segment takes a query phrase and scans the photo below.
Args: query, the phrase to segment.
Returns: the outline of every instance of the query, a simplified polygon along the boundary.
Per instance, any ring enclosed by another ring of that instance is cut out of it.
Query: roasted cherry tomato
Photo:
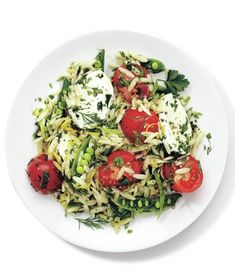
[[[120,67],[128,70],[131,74],[129,76],[122,72],[121,72],[119,67],[115,69],[112,80],[113,85],[115,86],[117,90],[123,97],[127,102],[131,103],[133,97],[140,98],[149,97],[151,93],[150,92],[149,85],[144,83],[139,82],[137,81],[134,87],[135,88],[129,89],[129,87],[131,83],[136,77],[141,78],[146,78],[148,74],[148,73],[147,69],[146,69],[140,65],[134,64],[128,64],[127,66],[125,65],[121,65]]]
[[[163,167],[163,176],[167,179],[173,179],[173,189],[177,192],[183,193],[188,192],[192,192],[194,191],[201,186],[203,179],[203,174],[200,165],[199,161],[194,158],[193,156],[189,156],[187,160],[181,165],[180,166],[176,166],[172,164],[164,164]],[[176,172],[176,170],[181,169],[183,168],[189,168],[188,172],[186,172],[182,174]]]
[[[52,193],[56,191],[61,187],[62,181],[62,177],[61,173],[57,170],[52,160],[48,160],[46,154],[42,154],[32,159],[31,160],[28,164],[27,169],[27,173],[31,184],[33,188],[37,191],[42,193],[43,194],[47,194]]]
[[[107,187],[117,187],[123,190],[123,186],[125,186],[134,181],[133,174],[138,174],[142,172],[142,166],[140,162],[136,159],[134,154],[122,150],[118,150],[111,153],[108,157],[108,163],[101,166],[98,171],[98,179],[102,186]],[[123,168],[123,172],[120,177],[119,171]],[[124,169],[126,168],[127,170]]]
[[[140,144],[144,142],[145,138],[141,133],[144,132],[157,132],[158,130],[158,124],[159,120],[158,116],[154,111],[150,111],[151,115],[148,115],[148,114],[144,112],[140,112],[136,109],[128,109],[125,113],[123,117],[120,125],[122,130],[124,134],[128,139],[131,142],[135,144]]]

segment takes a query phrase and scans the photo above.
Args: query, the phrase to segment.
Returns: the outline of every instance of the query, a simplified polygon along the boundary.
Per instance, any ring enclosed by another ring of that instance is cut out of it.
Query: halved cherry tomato
[[[48,160],[46,154],[42,154],[32,159],[31,160],[28,164],[27,169],[27,173],[31,184],[33,188],[37,191],[42,193],[43,194],[47,194],[52,193],[56,191],[61,187],[62,181],[62,177],[61,173],[57,170],[52,160]]]
[[[137,82],[135,86],[132,90],[128,90],[131,81],[137,77],[140,78],[146,78],[148,74],[148,70],[141,66],[141,65],[134,64],[130,64],[128,65],[128,69],[133,75],[133,77],[129,77],[129,76],[123,73],[117,68],[115,69],[112,80],[113,85],[115,86],[117,90],[123,97],[127,102],[131,103],[133,97],[140,98],[149,97],[150,95],[150,90],[148,84]],[[121,65],[122,68],[127,69],[127,65]]]
[[[188,192],[192,192],[194,191],[201,186],[203,179],[203,174],[200,165],[199,161],[194,158],[194,157],[190,155],[186,161],[181,165],[180,166],[176,166],[172,164],[164,164],[163,167],[163,176],[167,179],[173,179],[174,182],[172,188],[177,192],[183,193]],[[189,168],[189,172],[182,174],[178,174],[175,172],[177,169],[181,169],[182,168]]]
[[[132,175],[133,174],[138,174],[142,172],[142,166],[140,162],[135,158],[135,155],[129,152],[121,150],[119,150],[111,153],[108,157],[108,162],[107,164],[103,164],[98,170],[98,179],[102,186],[107,187],[117,187],[122,190],[124,189],[123,186],[125,186],[131,183],[135,180]],[[132,173],[124,172],[120,179],[119,177],[118,179],[119,170],[120,171],[122,167],[126,167],[132,170],[134,172]]]
[[[144,132],[157,132],[158,130],[158,124],[159,120],[158,116],[154,111],[150,111],[151,115],[148,115],[148,114],[144,112],[140,112],[136,109],[128,109],[125,113],[120,124],[122,130],[126,138],[131,142],[135,144],[140,144],[144,142],[145,138],[141,133]]]
[[[104,164],[99,168],[98,172],[98,176],[99,182],[100,182],[102,186],[109,187],[113,187],[118,185],[118,182],[117,177],[120,170],[121,169],[113,166],[109,166],[108,164]]]

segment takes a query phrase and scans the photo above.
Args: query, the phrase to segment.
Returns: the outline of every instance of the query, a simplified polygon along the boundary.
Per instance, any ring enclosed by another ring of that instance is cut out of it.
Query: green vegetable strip
[[[160,195],[160,208],[158,216],[159,218],[163,210],[165,202],[165,193],[163,188],[163,184],[160,178],[159,174],[154,174],[156,180],[156,184],[157,183]]]
[[[66,105],[65,103],[64,96],[65,93],[68,92],[69,86],[70,88],[71,82],[69,80],[65,79],[64,78],[62,88],[60,93],[59,96],[58,103],[57,103],[59,108],[62,109],[64,109]]]
[[[140,64],[151,72],[153,73],[157,73],[161,72],[165,70],[165,65],[160,61],[156,59],[150,58],[149,58],[147,62],[142,63]]]
[[[117,200],[113,200],[113,201],[118,207],[118,209],[128,210],[129,216],[130,216],[132,212],[134,215],[140,214],[144,212],[154,212],[158,213],[170,207],[174,207],[177,201],[182,195],[178,193],[174,193],[172,194],[164,195],[164,198],[162,195],[162,199],[160,196],[158,197],[147,198],[143,197],[136,197],[136,200],[130,200],[123,198],[119,197]],[[161,207],[162,205],[162,209],[161,211]]]
[[[78,163],[78,162],[81,157],[81,155],[83,155],[90,141],[91,137],[90,136],[85,139],[84,140],[79,148],[76,153],[74,159],[72,166],[72,168],[71,172],[72,176],[75,176],[77,174],[76,170]]]

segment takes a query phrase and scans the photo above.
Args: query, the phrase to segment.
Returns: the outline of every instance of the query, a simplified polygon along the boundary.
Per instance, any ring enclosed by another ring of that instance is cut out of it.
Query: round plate
[[[223,172],[225,164],[228,144],[227,127],[224,111],[215,87],[203,70],[186,54],[174,46],[157,38],[137,33],[121,31],[107,31],[89,34],[79,37],[64,44],[55,50],[42,60],[27,78],[20,90],[14,102],[9,118],[6,143],[6,150],[9,170],[13,183],[18,194],[24,203],[37,219],[55,234],[69,242],[87,248],[101,251],[116,252],[134,251],[151,247],[170,239],[182,231],[198,218],[208,205],[213,197],[219,185]],[[187,76],[191,84],[185,92],[192,97],[191,104],[195,110],[204,113],[199,124],[203,130],[212,134],[212,141],[213,149],[209,156],[204,152],[202,143],[197,156],[201,161],[204,174],[204,182],[200,189],[190,194],[184,195],[174,209],[169,209],[158,219],[153,215],[146,215],[136,218],[131,224],[132,234],[127,234],[126,230],[116,233],[109,225],[102,230],[93,230],[84,226],[79,229],[77,222],[71,217],[65,218],[63,208],[50,196],[40,195],[33,190],[28,181],[25,170],[28,162],[36,153],[36,148],[32,141],[32,134],[34,130],[34,120],[32,116],[32,110],[35,105],[34,98],[41,96],[47,96],[49,89],[48,84],[55,81],[57,77],[61,75],[72,61],[80,59],[92,59],[100,48],[106,49],[106,58],[113,57],[118,50],[128,49],[147,56],[158,58],[164,62],[168,69],[176,69]]]

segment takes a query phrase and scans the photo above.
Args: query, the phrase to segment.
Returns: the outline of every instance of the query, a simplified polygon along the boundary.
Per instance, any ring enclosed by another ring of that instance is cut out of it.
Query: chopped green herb
[[[90,217],[83,219],[78,217],[74,218],[78,221],[79,225],[79,229],[80,229],[80,225],[81,223],[94,230],[97,229],[103,229],[103,227],[107,222],[99,218],[95,217]]]
[[[105,103],[108,108],[110,100],[112,96],[113,95],[108,94],[105,95],[106,100],[105,98]]]
[[[204,147],[203,147],[207,154],[208,156],[209,154],[212,150],[212,146],[211,141],[212,137],[211,133],[207,133],[209,134],[206,134],[206,137],[208,141],[208,146],[204,145]]]
[[[48,172],[44,171],[43,170],[43,174],[42,179],[40,184],[41,188],[46,188],[48,184],[50,176]]]
[[[115,157],[113,161],[113,163],[115,166],[122,167],[124,163],[124,161],[122,157]]]
[[[98,111],[102,111],[103,105],[102,101],[99,101],[97,104],[97,109]]]

